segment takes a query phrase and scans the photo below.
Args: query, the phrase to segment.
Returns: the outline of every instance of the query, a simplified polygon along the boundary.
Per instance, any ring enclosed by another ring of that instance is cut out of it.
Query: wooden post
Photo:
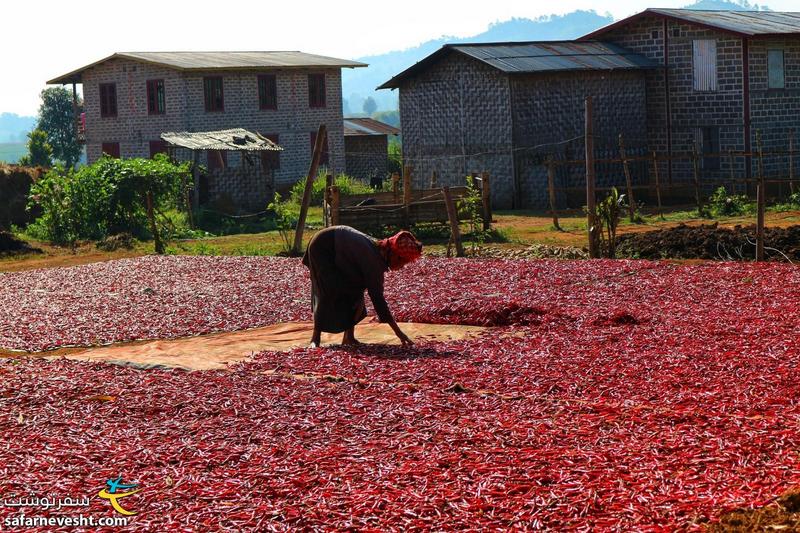
[[[700,192],[699,173],[699,158],[697,146],[696,141],[693,145],[693,152],[692,156],[693,168],[693,174],[695,197],[698,213],[702,213],[702,201]]]
[[[556,230],[561,231],[556,207],[555,184],[554,186],[555,178],[555,164],[553,158],[549,157],[547,162],[548,182],[549,203],[553,221],[553,225]]]
[[[632,185],[632,180],[628,162],[624,143],[623,134],[619,134],[618,141],[619,139],[619,147],[626,183],[628,197],[629,219],[632,224],[635,220],[635,207],[636,207]]]
[[[411,175],[413,170],[411,166],[404,166],[403,171],[403,195],[404,217],[404,221],[405,229],[410,229],[411,225],[410,216],[410,209],[412,189],[412,183]]]
[[[80,122],[78,110],[78,100],[77,93],[76,82],[73,81],[72,86],[72,90],[73,98],[72,102],[73,116],[73,124],[75,139],[79,141],[79,135],[80,129],[79,122]]]
[[[756,239],[756,261],[764,261],[764,235],[765,213],[765,196],[766,194],[765,185],[763,163],[763,150],[761,130],[759,128],[756,132],[756,138],[758,154],[758,174],[757,197],[757,216]]]
[[[192,169],[194,188],[192,198],[192,206],[194,209],[199,211],[200,192],[199,169],[199,153],[195,150],[193,153],[193,164]]]
[[[330,188],[331,202],[330,211],[330,215],[331,225],[335,226],[340,224],[340,194],[339,187],[334,185]]]
[[[313,182],[316,177],[325,140],[327,136],[327,130],[325,124],[320,124],[316,138],[312,158],[307,177],[296,230],[292,253],[295,255],[300,255],[301,251],[304,228],[312,192]]]
[[[195,225],[192,207],[186,174],[181,180],[183,191],[183,198],[187,212],[188,219],[189,225],[191,229],[195,229]]]
[[[653,169],[654,173],[657,201],[657,205],[659,217],[663,218],[663,213],[661,195],[660,176],[659,172],[658,163],[657,153],[653,150],[652,155]]]
[[[411,177],[413,169],[411,166],[405,166],[403,170],[403,204],[406,205],[410,204],[411,200],[412,188]]]
[[[157,227],[154,212],[154,204],[152,192],[148,191],[146,194],[146,207],[147,215],[150,225],[151,232],[153,235],[155,252],[160,255],[165,253],[164,245],[160,237]]]
[[[432,189],[436,188],[438,179],[437,172],[433,170],[431,177],[430,184],[430,188]]]
[[[728,150],[729,155],[730,177],[730,185],[729,192],[734,193],[736,189],[735,182],[735,159],[733,154],[733,150]]]
[[[464,249],[461,240],[459,224],[456,208],[452,198],[451,192],[449,187],[443,187],[442,189],[451,230],[451,236],[456,248],[457,257],[464,257],[465,255]]]
[[[491,189],[490,176],[488,172],[481,172],[482,187],[481,192],[482,196],[483,212],[483,227],[484,231],[490,231],[492,220]]]
[[[399,177],[398,173],[393,173],[391,177],[392,185],[392,194],[393,192],[394,203],[399,203],[399,189],[398,191],[399,183]]]
[[[323,211],[325,227],[332,225],[331,220],[330,208],[331,202],[331,196],[330,191],[334,184],[333,174],[326,174],[326,183],[324,196],[324,200]]]
[[[789,180],[790,194],[795,194],[796,191],[795,186],[794,151],[794,142],[795,130],[791,129],[789,133]]]
[[[589,252],[590,258],[600,258],[599,241],[599,232],[600,228],[597,221],[596,212],[595,183],[595,172],[594,149],[593,127],[592,96],[587,96],[585,100],[585,146],[587,217],[587,226],[589,245]]]

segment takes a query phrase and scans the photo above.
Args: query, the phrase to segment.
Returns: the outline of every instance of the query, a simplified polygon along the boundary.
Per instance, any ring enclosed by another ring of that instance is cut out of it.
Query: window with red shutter
[[[319,164],[322,165],[329,165],[329,160],[328,139],[326,135],[326,137],[323,141],[322,152]],[[311,132],[310,137],[311,154],[313,158],[313,152],[316,142],[317,132]]]
[[[100,111],[101,117],[117,117],[117,106],[116,83],[99,83],[100,101]]]
[[[258,76],[259,108],[263,110],[273,110],[277,109],[277,85],[276,76],[272,74]]]
[[[120,144],[117,142],[103,142],[101,148],[102,154],[106,155],[113,158],[121,158],[120,149]]]
[[[167,147],[166,143],[162,140],[149,141],[149,150],[151,159],[157,154],[164,153],[162,154],[167,154]]]
[[[261,153],[261,162],[263,170],[272,171],[280,169],[280,151],[265,151]],[[279,144],[279,134],[268,134],[263,137],[265,137],[275,143]]]
[[[223,150],[207,150],[207,167],[209,171],[223,169],[227,167],[227,152]]]
[[[204,90],[205,110],[208,112],[220,112],[224,111],[223,77],[216,76],[214,77],[204,77]]]
[[[164,80],[160,79],[156,80],[149,80],[146,82],[147,92],[147,96],[148,114],[155,115],[165,114],[165,89]]]
[[[318,108],[326,106],[325,81],[325,74],[308,74],[309,107]]]

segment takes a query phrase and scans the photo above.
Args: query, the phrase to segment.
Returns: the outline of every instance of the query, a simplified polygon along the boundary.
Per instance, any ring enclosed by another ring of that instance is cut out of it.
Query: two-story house
[[[88,163],[95,161],[104,153],[117,157],[149,157],[166,149],[160,137],[161,133],[212,131],[239,128],[260,133],[282,147],[284,151],[269,155],[263,162],[276,188],[287,187],[307,172],[318,126],[325,123],[328,132],[327,149],[323,156],[323,164],[336,171],[345,171],[345,162],[341,86],[341,68],[366,67],[363,63],[293,51],[283,52],[135,52],[117,53],[51,80],[48,84],[82,84],[85,114],[85,138]],[[241,162],[236,151],[225,154],[209,153],[199,161],[213,173],[223,167],[232,169],[213,189],[219,194],[226,194],[239,209],[263,208],[269,198],[237,183],[235,170]]]
[[[647,57],[660,66],[646,74],[648,143],[651,149],[669,154],[690,152],[696,146],[707,155],[723,153],[723,157],[703,157],[702,164],[703,177],[722,182],[732,176],[743,177],[754,173],[752,160],[744,157],[724,157],[730,151],[752,152],[756,147],[756,130],[762,131],[763,148],[768,151],[787,151],[789,136],[800,132],[800,13],[760,11],[708,11],[681,9],[648,9],[582,37],[580,41],[601,39],[618,45]],[[664,172],[674,180],[685,181],[692,175],[691,160],[665,164]],[[765,174],[787,176],[788,157],[771,156],[765,160]]]
[[[421,183],[436,171],[442,183],[461,184],[467,172],[488,171],[492,176],[492,199],[502,207],[548,207],[548,159],[579,160],[583,157],[584,97],[593,96],[596,158],[607,161],[596,165],[599,185],[621,184],[622,168],[609,160],[619,157],[618,134],[623,134],[630,155],[660,154],[659,172],[662,180],[690,198],[696,149],[705,194],[721,184],[737,185],[756,172],[752,158],[741,155],[756,150],[756,132],[761,130],[764,150],[771,153],[764,161],[765,174],[787,177],[789,160],[785,155],[791,137],[800,133],[800,13],[649,9],[570,42],[484,43],[447,45],[383,84],[379,89],[399,89],[404,161],[413,165]],[[578,191],[576,208],[584,202],[582,165],[562,165],[557,167],[556,185]],[[653,180],[652,165],[640,161],[631,165],[635,184]],[[558,195],[562,206],[566,195]]]

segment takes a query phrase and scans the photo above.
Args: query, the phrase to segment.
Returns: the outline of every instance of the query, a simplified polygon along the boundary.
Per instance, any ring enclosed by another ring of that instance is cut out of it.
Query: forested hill
[[[21,116],[11,113],[0,113],[0,143],[7,143],[24,142],[26,139],[26,134],[33,129],[37,118],[28,116]]]

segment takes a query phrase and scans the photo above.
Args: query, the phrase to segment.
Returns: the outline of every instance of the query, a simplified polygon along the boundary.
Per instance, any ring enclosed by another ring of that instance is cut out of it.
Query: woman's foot
[[[355,338],[353,330],[349,330],[344,333],[342,341],[342,346],[358,346],[363,344]]]
[[[317,348],[321,346],[321,331],[316,329],[314,329],[312,335],[311,343],[310,344],[310,348]]]

